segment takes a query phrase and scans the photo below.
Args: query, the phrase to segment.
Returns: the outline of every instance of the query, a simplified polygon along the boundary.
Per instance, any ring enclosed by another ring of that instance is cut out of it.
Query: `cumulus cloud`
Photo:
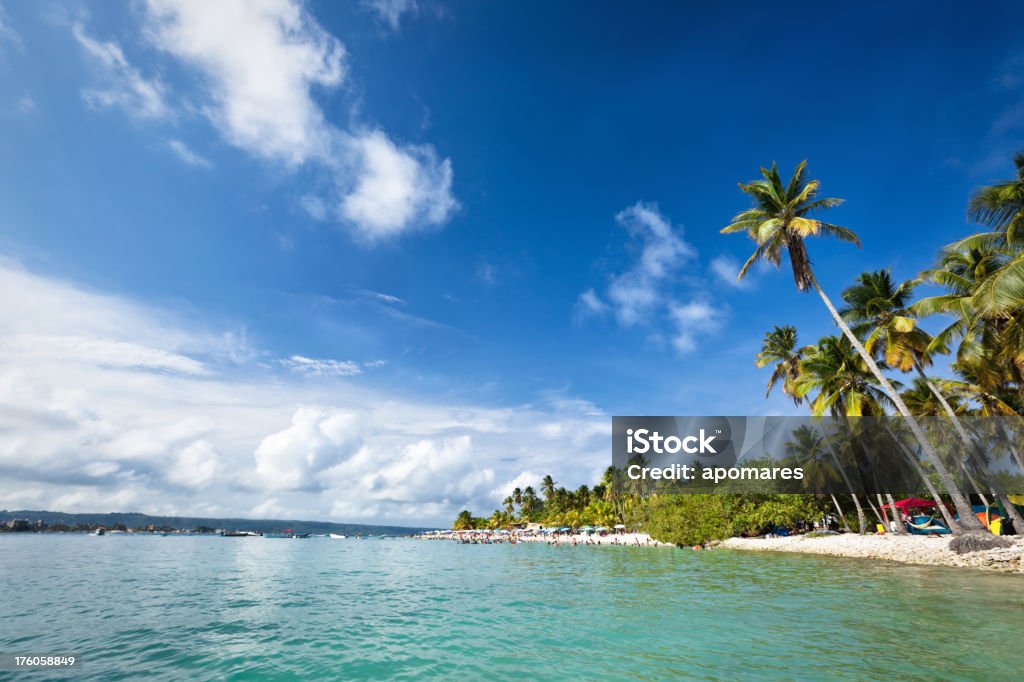
[[[343,43],[322,27],[304,3],[294,0],[222,0],[212,4],[198,0],[145,0],[145,33],[149,44],[199,74],[200,93],[186,93],[197,109],[213,124],[227,142],[253,156],[289,170],[310,166],[322,175],[329,190],[325,195],[308,194],[299,201],[316,220],[335,219],[352,229],[361,242],[371,244],[394,238],[409,230],[437,226],[446,222],[459,205],[452,194],[453,174],[451,160],[439,156],[432,146],[400,144],[381,129],[364,125],[340,127],[328,120],[315,94],[336,91],[346,83],[349,55]],[[162,118],[171,114],[166,86],[157,79],[146,79],[126,58],[117,43],[93,40],[76,24],[74,35],[103,72],[104,86],[86,91],[86,98],[93,106],[120,106],[139,118]],[[185,162],[203,166],[203,159],[176,140],[171,147]]]
[[[410,147],[401,150],[382,131],[373,131],[354,138],[353,144],[358,154],[355,186],[342,200],[339,210],[344,219],[361,227],[362,236],[373,241],[397,235],[412,224],[436,225],[444,221],[457,205],[451,193],[453,175],[450,160],[439,160],[430,146]]]
[[[96,67],[100,75],[101,86],[84,90],[82,96],[89,105],[95,108],[120,107],[132,116],[143,119],[158,119],[168,117],[172,111],[165,101],[166,88],[159,79],[144,77],[139,70],[128,62],[121,48],[116,42],[95,40],[86,34],[81,24],[75,24],[72,30],[74,36]]]
[[[589,483],[606,462],[608,415],[588,402],[547,395],[534,405],[499,407],[441,400],[421,401],[361,384],[362,376],[325,375],[317,382],[298,380],[287,365],[263,365],[242,334],[211,330],[195,319],[33,272],[10,260],[0,260],[0,495],[0,508],[48,508],[69,511],[138,511],[169,515],[278,516],[345,521],[359,519],[413,525],[448,523],[461,508],[486,513],[500,505],[496,482],[513,480],[525,472],[551,472],[568,485]],[[347,367],[343,362],[304,358],[297,366]]]

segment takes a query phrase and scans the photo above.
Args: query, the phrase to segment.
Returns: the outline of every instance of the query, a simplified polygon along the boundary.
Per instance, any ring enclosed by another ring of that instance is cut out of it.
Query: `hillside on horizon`
[[[271,532],[289,530],[299,533],[334,533],[352,535],[357,533],[365,535],[404,535],[421,531],[427,528],[381,525],[339,523],[320,521],[274,519],[219,518],[175,516],[157,516],[134,512],[114,513],[73,513],[49,511],[19,510],[0,510],[0,523],[15,519],[26,519],[30,521],[41,521],[48,525],[62,524],[67,526],[92,525],[112,526],[122,524],[129,528],[144,528],[148,526],[185,530],[201,527],[230,530]]]

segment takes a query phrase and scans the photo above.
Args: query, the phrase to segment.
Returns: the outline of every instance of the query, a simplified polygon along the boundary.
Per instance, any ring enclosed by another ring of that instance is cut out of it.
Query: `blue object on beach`
[[[924,515],[919,515],[910,518],[905,524],[908,530],[912,534],[921,535],[940,534],[948,534],[952,531],[933,517]]]

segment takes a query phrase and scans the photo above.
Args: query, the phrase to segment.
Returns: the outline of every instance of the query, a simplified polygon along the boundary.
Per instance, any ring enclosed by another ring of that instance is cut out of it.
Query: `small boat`
[[[311,537],[313,533],[305,533],[303,534],[293,533],[291,537],[294,539],[306,539]]]
[[[91,535],[98,536],[102,536],[106,534],[106,532],[105,528],[100,527],[91,533]]]
[[[342,534],[329,533],[329,537],[333,539],[346,539],[347,537],[346,535]]]
[[[262,535],[263,534],[258,532],[252,531],[223,531],[220,533],[222,537],[253,537]]]

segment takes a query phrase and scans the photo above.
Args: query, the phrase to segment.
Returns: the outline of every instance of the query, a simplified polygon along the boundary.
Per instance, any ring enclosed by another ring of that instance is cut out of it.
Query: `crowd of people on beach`
[[[602,545],[627,546],[665,546],[645,533],[626,532],[622,529],[595,532],[547,529],[510,529],[478,530],[434,530],[417,535],[417,539],[453,541],[462,544],[515,544],[524,542],[541,543],[553,546]]]

